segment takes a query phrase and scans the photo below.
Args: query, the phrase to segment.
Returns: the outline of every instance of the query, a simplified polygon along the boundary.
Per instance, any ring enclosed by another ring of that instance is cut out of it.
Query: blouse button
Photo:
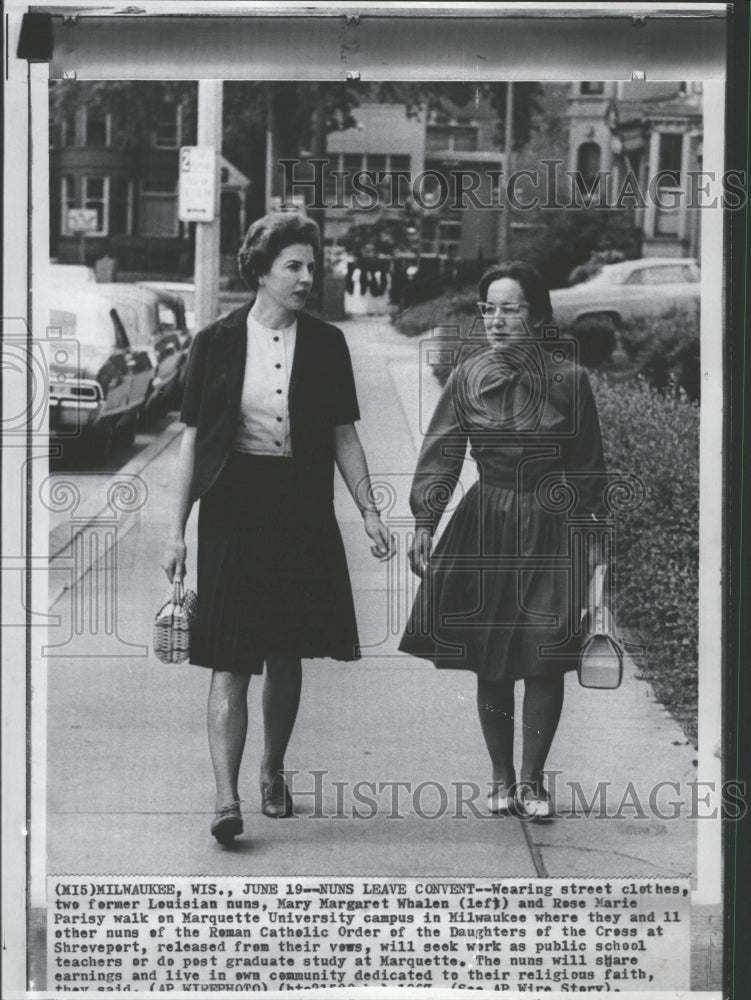
[[[275,445],[278,447],[281,447],[281,442],[277,441],[275,441]]]
[[[277,422],[282,422],[282,417],[278,417],[276,418]]]
[[[278,342],[280,337],[276,336],[272,339],[274,339],[274,342]]]
[[[278,389],[276,390],[277,394],[282,394],[283,390],[282,389]]]
[[[281,368],[281,364],[280,363],[276,363],[275,366],[275,368],[279,369]]]

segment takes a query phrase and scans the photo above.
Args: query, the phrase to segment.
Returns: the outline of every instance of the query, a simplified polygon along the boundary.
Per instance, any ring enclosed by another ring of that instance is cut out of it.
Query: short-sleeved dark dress
[[[486,347],[471,349],[453,370],[432,417],[417,464],[410,500],[416,524],[435,530],[454,493],[469,443],[478,478],[459,500],[449,522],[433,550],[427,572],[420,585],[399,649],[442,666],[476,671],[486,681],[500,681],[555,674],[575,668],[581,644],[582,570],[587,526],[600,522],[607,482],[597,413],[587,373],[569,360],[566,349],[534,342],[508,344],[501,355]]]
[[[346,558],[333,504],[333,427],[358,420],[359,412],[349,353],[341,330],[299,313],[289,393],[292,457],[245,454],[232,450],[231,443],[239,413],[239,402],[243,381],[248,305],[226,320],[198,333],[189,363],[181,420],[197,428],[195,482],[214,478],[200,496],[197,565],[198,619],[189,662],[214,669],[247,674],[261,673],[268,653],[305,658],[359,659],[357,626]],[[215,475],[206,475],[206,465],[219,467]],[[217,462],[216,450],[227,452]]]

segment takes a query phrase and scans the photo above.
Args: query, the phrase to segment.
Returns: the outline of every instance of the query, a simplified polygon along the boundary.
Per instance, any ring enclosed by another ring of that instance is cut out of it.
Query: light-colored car
[[[57,285],[63,284],[67,285],[72,284],[92,284],[96,282],[95,271],[90,267],[80,264],[63,264],[55,262],[50,262],[49,269],[49,278],[51,282]]]
[[[585,321],[591,330],[596,327],[613,334],[625,323],[645,318],[657,317],[672,307],[684,306],[690,309],[698,309],[700,293],[700,270],[695,259],[652,257],[606,265],[594,276],[588,280],[569,288],[552,290],[550,294],[554,321],[563,328],[570,328]]]
[[[56,345],[56,337],[44,342],[49,373],[49,429],[51,435],[78,440],[85,444],[93,461],[104,458],[117,435],[125,445],[132,443],[138,419],[144,407],[154,371],[148,354],[135,348],[112,299],[96,285],[80,285],[65,289],[52,288],[49,328],[58,331],[60,340],[68,345],[63,349]]]

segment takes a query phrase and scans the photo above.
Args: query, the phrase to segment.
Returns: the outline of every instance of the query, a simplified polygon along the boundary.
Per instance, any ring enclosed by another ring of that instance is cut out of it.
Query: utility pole
[[[509,80],[506,85],[506,102],[504,130],[504,173],[507,186],[512,169],[513,117],[513,83]],[[507,260],[510,251],[511,220],[510,215],[511,209],[507,198],[503,205],[500,223],[498,250],[498,256],[501,261]]]
[[[198,146],[212,147],[215,151],[216,188],[215,213],[212,221],[196,223],[195,258],[194,272],[195,278],[195,328],[200,329],[217,319],[219,311],[220,237],[220,219],[221,191],[219,158],[222,146],[223,81],[219,80],[198,80],[198,105],[197,138]]]

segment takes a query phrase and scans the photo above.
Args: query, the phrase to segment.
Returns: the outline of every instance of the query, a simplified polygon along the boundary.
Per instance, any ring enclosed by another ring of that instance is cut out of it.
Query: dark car
[[[113,301],[100,286],[80,286],[65,288],[53,287],[50,315],[50,329],[58,331],[62,340],[75,342],[75,350],[55,348],[55,337],[46,341],[47,361],[49,372],[49,424],[51,435],[77,439],[86,444],[92,459],[103,459],[116,437],[124,444],[132,443],[138,420],[145,405],[154,376],[154,369],[148,353],[135,348]]]
[[[180,341],[182,350],[182,359],[180,383],[173,402],[174,408],[179,409],[187,371],[187,363],[195,327],[195,285],[191,282],[163,281],[141,281],[139,286],[153,290],[160,296],[160,322],[164,331],[175,330]]]
[[[181,334],[184,327],[184,309],[181,300],[162,293],[130,283],[103,283],[96,286],[111,297],[128,331],[134,346],[150,355],[155,374],[146,399],[146,412],[149,416],[163,413],[172,406],[179,405],[184,377],[187,353]]]

